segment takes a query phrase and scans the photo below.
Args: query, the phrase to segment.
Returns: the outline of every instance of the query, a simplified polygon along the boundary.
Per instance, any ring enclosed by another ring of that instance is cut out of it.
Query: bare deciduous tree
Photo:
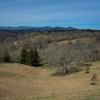
[[[55,65],[63,68],[63,74],[65,74],[69,72],[72,72],[73,68],[73,65],[75,69],[75,65],[79,63],[80,62],[82,62],[83,58],[81,54],[81,51],[79,50],[75,50],[75,49],[74,45],[58,45],[56,42],[53,46],[52,44],[51,47],[50,47],[45,50],[44,49],[43,55],[45,56],[43,56],[45,60],[44,61],[50,65]],[[76,67],[77,69],[77,66]]]

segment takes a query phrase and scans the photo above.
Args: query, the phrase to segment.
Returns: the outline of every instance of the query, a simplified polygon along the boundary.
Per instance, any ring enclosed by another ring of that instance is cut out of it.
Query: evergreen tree
[[[29,65],[30,65],[30,52],[28,50],[26,53],[26,64]]]
[[[2,59],[0,56],[0,61],[1,63]]]
[[[40,64],[40,60],[37,49],[35,47],[34,54],[34,66],[39,66]]]
[[[39,66],[40,60],[39,62],[39,57],[38,53],[36,49],[33,50],[32,48],[29,53],[29,65],[34,66]]]
[[[11,59],[9,54],[7,53],[3,60],[5,62],[10,62],[10,58]]]
[[[22,49],[20,62],[22,64],[27,64],[26,58],[27,58],[28,53],[26,49]]]
[[[34,66],[34,50],[32,48],[29,53],[29,65]]]

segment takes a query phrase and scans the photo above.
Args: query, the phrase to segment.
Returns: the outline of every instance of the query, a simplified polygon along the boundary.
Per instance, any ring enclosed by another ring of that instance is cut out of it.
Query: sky
[[[51,26],[56,27],[54,26],[69,27],[73,27],[87,29],[100,29],[100,0],[0,0],[0,26],[31,26],[36,27]]]

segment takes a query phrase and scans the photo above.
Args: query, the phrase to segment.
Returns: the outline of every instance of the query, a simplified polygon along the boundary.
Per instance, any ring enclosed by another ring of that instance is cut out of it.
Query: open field
[[[53,74],[55,70],[48,68],[44,67],[40,67],[36,68],[37,67],[32,67],[25,65],[20,65],[15,63],[11,64],[2,64],[0,68],[0,100],[100,100],[100,61],[97,61],[93,63],[90,69],[90,73],[89,74],[85,74],[84,69],[80,72],[75,73],[70,75],[62,76],[55,76],[51,75]],[[98,81],[97,80],[97,85],[90,85],[91,81],[90,80],[94,73],[96,72]]]

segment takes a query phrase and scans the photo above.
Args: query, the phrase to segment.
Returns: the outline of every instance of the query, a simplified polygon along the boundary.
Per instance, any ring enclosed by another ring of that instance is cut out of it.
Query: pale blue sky
[[[80,28],[85,28],[100,29],[100,0],[0,0],[0,26],[36,26],[62,26],[66,27],[70,26]]]

